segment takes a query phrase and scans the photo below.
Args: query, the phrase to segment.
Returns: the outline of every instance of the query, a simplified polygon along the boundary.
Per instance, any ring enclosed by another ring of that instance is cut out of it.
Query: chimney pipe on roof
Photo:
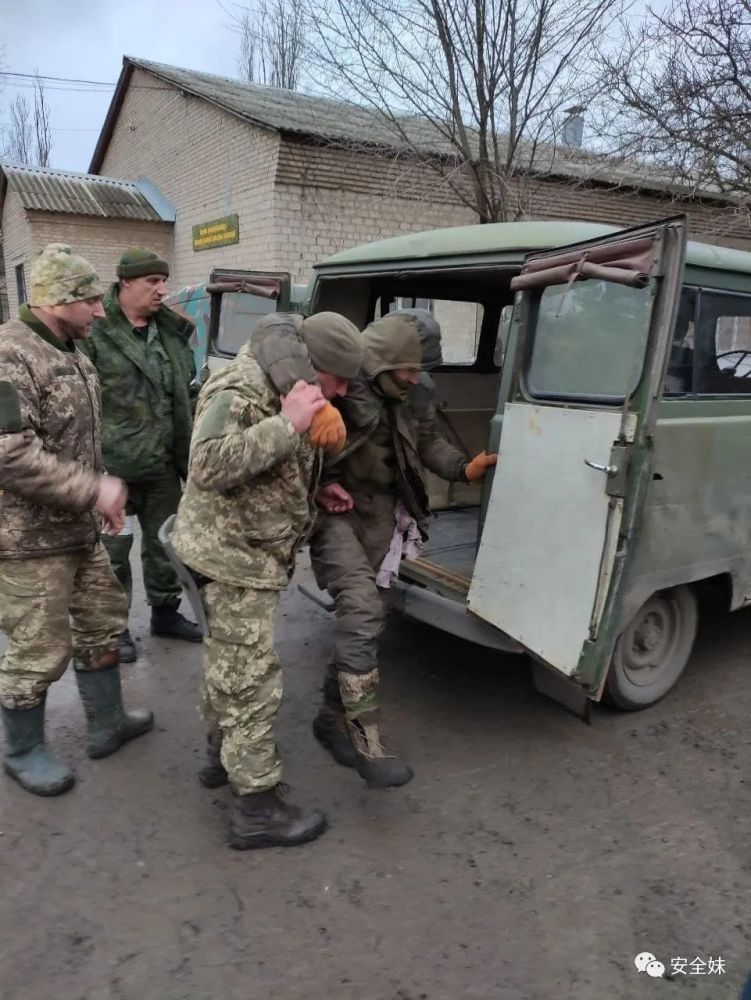
[[[577,105],[564,110],[565,117],[562,132],[563,144],[572,149],[578,149],[582,147],[584,122],[584,116],[585,106]]]

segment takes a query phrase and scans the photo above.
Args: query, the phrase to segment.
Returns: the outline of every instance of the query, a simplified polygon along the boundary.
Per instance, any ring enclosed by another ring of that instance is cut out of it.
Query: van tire
[[[681,585],[654,594],[643,604],[616,642],[603,694],[603,699],[619,709],[633,711],[645,708],[661,699],[675,684],[683,672],[692,652],[697,631],[698,611],[696,596],[689,586]]]

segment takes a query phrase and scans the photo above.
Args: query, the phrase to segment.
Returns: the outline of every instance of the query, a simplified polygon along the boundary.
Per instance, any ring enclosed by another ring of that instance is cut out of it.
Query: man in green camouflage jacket
[[[281,765],[272,729],[282,696],[282,670],[273,646],[273,617],[281,594],[293,574],[296,554],[311,530],[317,512],[312,498],[320,471],[319,445],[341,446],[344,442],[342,418],[327,400],[343,394],[362,361],[362,335],[350,321],[332,312],[305,319],[297,315],[277,315],[261,321],[252,339],[229,365],[211,376],[200,393],[192,442],[188,480],[170,539],[179,557],[197,575],[210,634],[205,640],[203,708],[206,719],[218,729],[210,745],[210,766],[202,773],[201,782],[212,787],[229,780],[234,794],[230,844],[238,849],[299,844],[317,837],[325,828],[326,818],[319,810],[302,811],[279,798]]]
[[[181,478],[185,480],[196,390],[192,384],[196,372],[189,340],[194,326],[162,304],[170,267],[152,251],[135,248],[123,254],[117,268],[118,281],[110,287],[103,301],[106,317],[94,324],[86,349],[100,376],[103,402],[103,457],[106,470],[127,482],[129,494],[127,513],[138,518],[142,531],[142,566],[147,599],[151,607],[151,634],[201,642],[200,630],[178,612],[181,587],[157,537],[161,524],[177,510],[181,493]],[[116,574],[131,600],[132,588],[130,555],[133,539],[129,520],[122,534],[105,541]],[[136,648],[127,629],[119,640],[122,663],[136,660]]]
[[[25,788],[38,795],[56,795],[74,784],[73,772],[47,749],[43,735],[47,687],[64,673],[71,655],[88,723],[88,752],[91,757],[104,757],[153,726],[151,712],[123,712],[117,642],[127,618],[127,601],[99,538],[99,513],[110,531],[122,528],[126,491],[121,480],[103,474],[100,443],[101,411],[98,380],[92,364],[75,346],[88,335],[93,320],[103,315],[99,281],[90,264],[64,244],[51,244],[34,260],[31,270],[31,305],[21,305],[18,318],[0,326],[0,628],[9,640],[0,665],[0,703],[6,738],[5,770]]]

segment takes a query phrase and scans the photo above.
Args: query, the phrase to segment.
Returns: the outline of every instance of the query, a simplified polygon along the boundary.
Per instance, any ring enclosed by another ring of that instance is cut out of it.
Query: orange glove
[[[484,451],[474,457],[467,465],[465,469],[465,476],[468,482],[473,483],[482,481],[487,468],[496,465],[498,456],[495,454],[489,454]]]
[[[311,445],[315,448],[324,448],[330,451],[340,451],[344,446],[346,439],[346,430],[340,412],[328,402],[313,417],[308,432],[308,438]]]

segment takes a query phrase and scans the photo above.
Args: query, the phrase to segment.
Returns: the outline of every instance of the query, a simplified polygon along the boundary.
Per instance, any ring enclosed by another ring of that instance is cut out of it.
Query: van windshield
[[[634,391],[641,376],[648,335],[653,296],[651,287],[637,288],[600,280],[587,280],[571,284],[545,287],[540,297],[526,379],[528,390],[536,397],[593,398],[619,402]]]

